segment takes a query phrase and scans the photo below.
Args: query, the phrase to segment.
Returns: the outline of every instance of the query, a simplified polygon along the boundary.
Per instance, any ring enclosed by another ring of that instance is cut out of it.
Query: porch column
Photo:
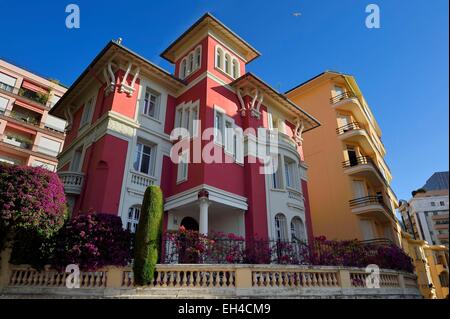
[[[207,235],[208,233],[208,210],[210,202],[209,201],[209,193],[205,190],[201,190],[198,195],[200,212],[199,213],[199,232],[202,234]]]

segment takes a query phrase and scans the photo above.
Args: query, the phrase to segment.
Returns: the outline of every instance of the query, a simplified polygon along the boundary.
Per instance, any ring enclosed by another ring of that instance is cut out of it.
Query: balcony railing
[[[79,195],[81,192],[82,187],[84,178],[84,174],[80,172],[76,172],[64,171],[63,172],[59,172],[58,174],[63,184],[65,192],[68,194],[74,194]]]
[[[391,216],[395,216],[394,215],[392,211],[384,201],[384,199],[380,196],[366,196],[360,198],[354,199],[349,201],[350,207],[353,208],[368,206],[373,205],[381,205],[387,213],[391,215]]]
[[[346,99],[352,98],[356,98],[357,97],[355,93],[350,91],[347,91],[341,94],[331,98],[330,101],[331,104],[334,104]]]
[[[345,133],[348,131],[356,130],[361,129],[361,127],[358,122],[352,122],[348,124],[340,127],[336,129],[337,134],[340,135]]]
[[[387,181],[384,175],[375,163],[370,157],[364,156],[360,156],[353,159],[342,162],[342,165],[344,169],[357,166],[360,165],[369,165],[374,168],[379,176],[387,187],[389,186]]]

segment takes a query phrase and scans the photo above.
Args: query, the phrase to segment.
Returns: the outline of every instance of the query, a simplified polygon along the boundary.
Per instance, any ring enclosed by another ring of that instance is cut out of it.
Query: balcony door
[[[345,93],[345,91],[342,87],[338,86],[336,86],[335,85],[334,90],[335,95],[333,96],[337,97],[340,96]]]
[[[358,155],[356,151],[353,147],[347,146],[347,150],[348,158],[350,166],[354,166],[358,165]]]
[[[357,180],[353,180],[353,184],[354,196],[355,199],[362,198],[367,196],[366,186],[364,181]]]
[[[371,220],[361,220],[360,222],[362,234],[363,236],[363,240],[371,240],[375,238],[375,232],[374,234],[373,224]]]
[[[349,129],[349,125],[351,122],[350,116],[345,115],[341,114],[338,114],[337,120],[338,122],[338,128],[344,128],[342,129],[342,133],[343,133],[347,132],[350,128]]]

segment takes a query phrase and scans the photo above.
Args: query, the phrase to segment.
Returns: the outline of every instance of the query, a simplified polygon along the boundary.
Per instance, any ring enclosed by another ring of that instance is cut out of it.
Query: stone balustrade
[[[80,272],[80,288],[69,289],[65,286],[68,274],[45,267],[40,272],[26,265],[16,266],[3,262],[0,274],[0,294],[31,294],[102,297],[106,296],[128,298],[141,297],[177,297],[181,296],[194,298],[207,297],[253,297],[322,298],[421,298],[415,275],[391,270],[380,270],[379,288],[367,288],[366,281],[369,275],[364,269],[327,266],[256,265],[200,264],[161,264],[157,265],[153,282],[147,286],[138,288],[134,286],[133,273],[130,267],[109,267],[93,272]]]

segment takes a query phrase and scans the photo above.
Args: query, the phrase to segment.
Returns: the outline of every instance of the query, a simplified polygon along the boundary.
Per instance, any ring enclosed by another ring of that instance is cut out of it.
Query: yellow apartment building
[[[401,229],[394,212],[398,205],[397,198],[390,186],[392,175],[384,159],[386,151],[381,139],[381,130],[353,76],[335,72],[326,71],[287,92],[285,96],[302,107],[322,123],[321,127],[305,135],[304,152],[305,160],[309,167],[309,192],[314,236],[323,235],[330,239],[353,239],[364,240],[387,239],[400,246],[402,238]]]
[[[443,299],[448,298],[449,292],[449,253],[448,248],[442,245],[429,245],[426,241],[413,239],[411,235],[403,231],[402,243],[402,247],[408,255],[412,258],[418,280],[419,288],[425,299]]]

